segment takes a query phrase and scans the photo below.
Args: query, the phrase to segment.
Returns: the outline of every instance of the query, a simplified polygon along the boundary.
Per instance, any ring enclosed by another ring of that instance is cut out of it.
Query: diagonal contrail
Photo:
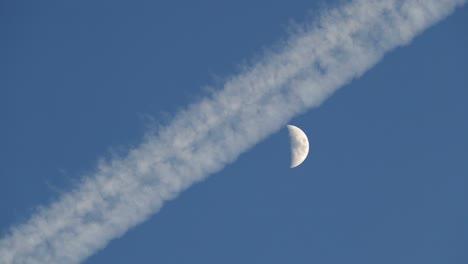
[[[150,132],[141,145],[129,151],[127,156],[99,164],[94,173],[86,178],[72,191],[61,196],[59,200],[37,211],[27,222],[13,226],[8,234],[0,240],[0,263],[78,263],[105,246],[113,239],[122,235],[130,228],[142,222],[160,209],[164,202],[176,196],[191,185],[222,169],[226,164],[234,161],[240,154],[285,125],[287,121],[297,114],[319,105],[338,88],[360,76],[379,61],[387,51],[410,42],[416,35],[453,12],[456,7],[464,4],[467,0],[354,0],[331,10],[324,10],[320,18],[289,38],[280,49],[265,55],[255,64],[227,81],[219,91],[179,112],[170,124],[156,131]]]

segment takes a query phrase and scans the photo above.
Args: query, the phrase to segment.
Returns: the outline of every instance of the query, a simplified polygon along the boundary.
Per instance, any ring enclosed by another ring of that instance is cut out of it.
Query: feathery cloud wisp
[[[466,0],[355,0],[328,11],[324,11],[318,20],[290,37],[279,50],[269,53],[239,74],[230,78],[218,92],[190,106],[177,114],[170,124],[149,135],[140,146],[129,151],[127,156],[99,164],[94,173],[86,178],[72,191],[61,196],[59,200],[39,210],[25,223],[12,227],[10,233],[0,240],[0,263],[77,263],[104,247],[111,240],[122,235],[130,228],[140,223],[158,211],[166,200],[171,199],[194,183],[221,169],[226,164],[235,160],[240,154],[283,126],[295,115],[320,104],[338,88],[361,75],[381,59],[387,51],[409,42],[420,32],[450,14],[459,5],[464,4]]]

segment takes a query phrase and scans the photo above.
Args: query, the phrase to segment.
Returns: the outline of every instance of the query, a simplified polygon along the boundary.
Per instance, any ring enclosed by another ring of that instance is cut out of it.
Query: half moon
[[[295,126],[291,125],[287,125],[288,130],[290,139],[291,141],[291,161],[290,168],[294,168],[300,165],[306,158],[308,154],[309,150],[309,142],[307,137],[305,133],[299,128]]]

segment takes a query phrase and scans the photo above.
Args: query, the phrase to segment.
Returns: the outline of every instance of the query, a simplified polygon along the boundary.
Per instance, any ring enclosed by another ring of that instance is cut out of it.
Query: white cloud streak
[[[87,177],[72,191],[64,194],[55,202],[46,207],[40,208],[27,222],[14,226],[0,241],[0,263],[78,263],[105,246],[113,239],[121,236],[129,229],[144,221],[159,210],[165,202],[193,184],[220,170],[227,164],[234,161],[240,154],[283,126],[295,115],[318,106],[337,89],[361,75],[379,61],[387,51],[410,42],[416,35],[453,12],[456,7],[464,4],[466,0],[354,0],[331,10],[323,10],[319,19],[303,28],[301,32],[294,34],[277,50],[269,53],[239,74],[229,79],[219,91],[179,112],[168,125],[150,133],[139,147],[131,150],[127,156],[100,163],[93,174]]]

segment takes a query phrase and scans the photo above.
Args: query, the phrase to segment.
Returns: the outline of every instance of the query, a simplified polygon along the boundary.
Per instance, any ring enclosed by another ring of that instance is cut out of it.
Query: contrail
[[[83,178],[73,191],[64,194],[55,202],[40,209],[26,222],[12,227],[6,236],[0,240],[0,263],[78,263],[105,246],[113,239],[123,235],[127,230],[146,220],[160,209],[164,202],[174,197],[193,184],[220,170],[227,164],[234,161],[240,154],[283,126],[294,116],[320,104],[337,89],[361,75],[379,61],[387,51],[408,43],[419,33],[450,14],[467,0],[353,0],[331,10],[323,10],[319,19],[294,34],[277,49],[268,53],[241,73],[227,80],[219,91],[179,112],[167,126],[148,133],[140,146],[130,150],[126,156],[100,163],[92,174]]]

